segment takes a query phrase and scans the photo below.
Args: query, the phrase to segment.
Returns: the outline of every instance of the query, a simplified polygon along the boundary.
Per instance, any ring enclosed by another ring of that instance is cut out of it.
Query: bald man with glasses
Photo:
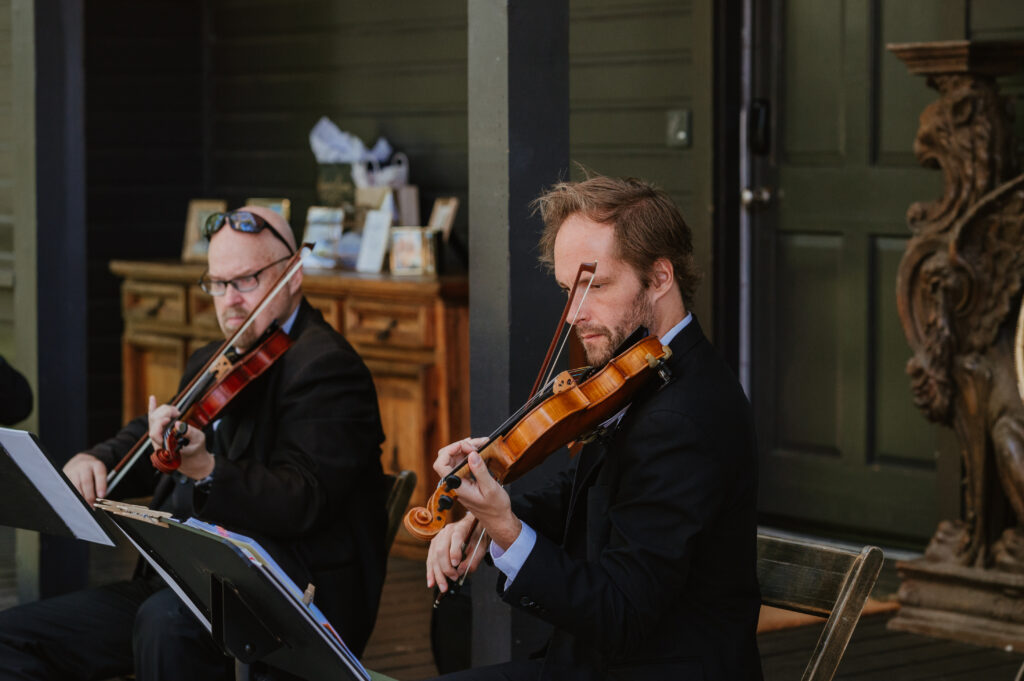
[[[374,386],[368,369],[353,349],[301,295],[302,272],[296,273],[235,344],[239,353],[249,349],[276,322],[294,343],[264,374],[247,386],[205,431],[187,426],[180,469],[170,475],[158,474],[147,464],[138,463],[115,491],[124,498],[153,494],[152,508],[216,523],[261,541],[298,585],[315,584],[315,602],[358,656],[362,651],[374,622],[385,570],[383,480],[379,457],[383,439]],[[157,576],[142,568],[134,579],[0,611],[0,679],[103,679],[133,671],[138,681],[183,679],[189,681],[231,678],[233,661],[225,657],[199,622]],[[297,245],[288,221],[266,208],[249,206],[210,218],[203,229],[209,241],[208,267],[199,284],[213,298],[219,326],[227,339],[236,332],[278,278]],[[63,470],[89,503],[106,494],[106,474],[146,432],[156,443],[180,415],[174,405],[160,405],[150,396],[149,413],[129,423],[116,436],[72,457]],[[221,345],[213,342],[189,357],[181,386],[186,385]]]

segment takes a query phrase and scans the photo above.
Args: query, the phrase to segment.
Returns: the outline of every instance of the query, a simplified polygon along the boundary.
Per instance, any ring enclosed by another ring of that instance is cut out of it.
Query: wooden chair
[[[879,575],[883,561],[883,553],[878,547],[865,546],[859,553],[831,546],[759,534],[757,570],[763,604],[775,607],[828,618],[802,676],[802,681],[828,681],[832,679],[848,644],[866,601]]]
[[[386,537],[386,547],[390,550],[405,513],[407,504],[416,485],[417,477],[414,471],[408,470],[402,470],[397,475],[385,474],[385,478],[391,481],[385,504],[388,519]]]

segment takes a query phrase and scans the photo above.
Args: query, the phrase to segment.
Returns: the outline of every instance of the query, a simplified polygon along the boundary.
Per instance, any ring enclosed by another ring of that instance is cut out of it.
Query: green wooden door
[[[772,199],[748,207],[751,242],[751,383],[761,442],[760,503],[765,521],[831,533],[847,533],[919,545],[931,535],[939,519],[956,507],[957,454],[940,466],[940,432],[914,409],[904,368],[910,354],[895,306],[895,275],[909,234],[904,218],[909,203],[941,195],[941,174],[921,168],[911,152],[919,113],[934,97],[921,78],[910,76],[898,60],[885,51],[885,43],[963,38],[965,32],[965,2],[941,0],[789,0],[769,5],[756,2],[753,60],[753,95],[770,103],[774,125],[769,153],[749,156],[751,186],[769,188]]]

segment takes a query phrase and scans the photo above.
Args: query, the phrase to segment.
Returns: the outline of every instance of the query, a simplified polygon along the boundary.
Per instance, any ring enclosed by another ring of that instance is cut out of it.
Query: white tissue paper
[[[384,137],[379,138],[372,149],[368,150],[360,138],[350,133],[341,130],[325,116],[320,119],[312,129],[309,136],[311,148],[318,163],[354,163],[362,161],[383,163],[391,156],[393,149]]]

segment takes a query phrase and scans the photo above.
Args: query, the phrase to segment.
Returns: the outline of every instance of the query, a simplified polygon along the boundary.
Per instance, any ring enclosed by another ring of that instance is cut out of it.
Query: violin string
[[[549,372],[540,390],[531,398],[511,415],[490,434],[487,441],[479,450],[484,449],[501,436],[513,425],[519,422],[525,414],[553,394],[554,379],[551,375],[554,366],[559,358],[584,302],[593,280],[593,276],[588,282],[579,306],[573,319],[569,324],[570,330],[566,334],[552,364],[552,368]],[[438,486],[444,485],[444,479],[456,473],[468,464],[464,460],[457,464],[438,482]],[[590,371],[591,367],[585,366],[569,370],[570,374],[574,379]]]
[[[587,284],[580,302],[576,309],[573,319],[569,323],[568,328],[554,359],[551,363],[547,376],[545,378],[545,385],[549,382],[568,339],[574,327],[594,279],[596,272],[596,260],[595,262],[595,271],[588,280]]]
[[[488,440],[478,451],[484,449],[502,435],[506,433],[509,428],[520,421],[525,414],[553,394],[552,386],[555,379],[549,379],[534,396],[523,405],[488,436]],[[593,368],[589,366],[584,366],[569,370],[569,374],[575,379],[588,373]],[[457,464],[438,482],[438,486],[444,485],[444,478],[457,472],[467,465],[466,460]]]

